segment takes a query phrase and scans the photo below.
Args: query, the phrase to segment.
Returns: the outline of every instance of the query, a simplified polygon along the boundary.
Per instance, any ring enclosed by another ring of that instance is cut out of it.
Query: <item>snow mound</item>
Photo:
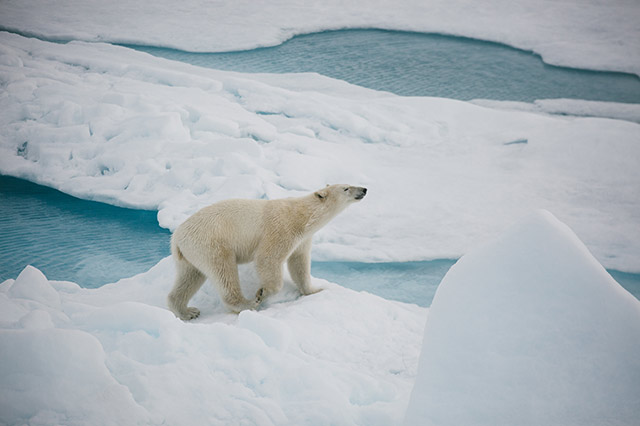
[[[425,331],[418,375],[406,417],[406,425],[628,425],[635,424],[640,408],[638,385],[640,381],[640,302],[614,281],[569,228],[547,212],[541,211],[512,228],[491,244],[466,254],[445,276],[432,303]]]
[[[71,282],[49,281],[38,269],[28,266],[18,278],[0,283],[0,424],[131,425],[235,424],[268,425],[395,425],[402,419],[415,377],[426,310],[417,306],[388,301],[366,293],[357,293],[324,281],[315,282],[326,290],[312,296],[301,297],[287,276],[284,291],[262,309],[234,315],[227,313],[215,291],[208,283],[192,302],[203,310],[200,320],[184,324],[163,306],[174,276],[172,259],[167,258],[146,273],[95,289],[83,289]],[[240,273],[246,287],[258,286],[255,270],[245,266]]]

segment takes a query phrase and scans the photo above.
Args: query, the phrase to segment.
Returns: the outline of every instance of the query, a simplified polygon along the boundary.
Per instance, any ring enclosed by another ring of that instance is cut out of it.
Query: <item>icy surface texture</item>
[[[432,303],[425,331],[418,375],[406,418],[406,425],[555,425],[630,425],[635,423],[640,407],[638,388],[640,379],[640,302],[613,280],[571,230],[548,212],[541,211],[511,228],[492,243],[468,253],[453,266],[443,280]]]
[[[287,276],[284,291],[258,311],[244,311],[240,315],[228,314],[218,296],[208,283],[192,303],[202,309],[202,319],[184,324],[163,306],[175,272],[169,257],[148,272],[98,289],[83,289],[71,282],[50,281],[38,270],[29,266],[15,279],[0,284],[0,424],[130,425],[235,424],[276,425],[396,425],[402,420],[416,372],[426,309],[348,290],[319,279],[315,284],[326,289],[313,296],[301,297]],[[255,272],[245,267],[240,274],[246,291],[255,293],[258,284]]]

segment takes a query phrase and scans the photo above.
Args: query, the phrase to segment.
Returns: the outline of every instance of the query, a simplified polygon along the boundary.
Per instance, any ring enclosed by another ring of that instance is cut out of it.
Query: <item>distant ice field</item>
[[[640,103],[640,78],[632,74],[588,71],[547,65],[537,55],[503,45],[466,38],[407,32],[374,30],[342,30],[296,36],[278,46],[226,53],[195,53],[166,48],[142,46],[128,46],[154,55],[210,68],[253,73],[287,73],[314,72],[372,89],[391,92],[403,96],[430,96],[464,100],[483,99],[530,102],[542,99],[570,98],[597,101]]]
[[[252,0],[225,0],[212,3],[207,0],[184,0],[178,4],[168,0],[141,0],[133,3],[127,0],[68,0],[61,4],[44,0],[5,0],[0,5],[0,28],[49,39],[94,41],[166,47],[191,52],[219,52],[245,50],[278,45],[296,35],[336,29],[370,28],[454,35],[501,43],[539,54],[546,63],[585,69],[621,71],[640,75],[640,4],[634,0],[588,0],[577,2],[537,0],[490,0],[479,2],[471,0],[366,0],[326,0],[320,3],[314,1],[282,0],[275,2],[256,2]]]

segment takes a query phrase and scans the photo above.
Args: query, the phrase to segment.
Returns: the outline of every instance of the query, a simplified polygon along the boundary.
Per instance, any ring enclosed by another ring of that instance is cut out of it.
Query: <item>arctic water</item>
[[[170,232],[158,226],[155,212],[122,208],[76,198],[53,189],[8,176],[0,176],[0,203],[3,207],[0,219],[0,282],[17,276],[28,263],[37,267],[50,279],[73,281],[84,287],[93,288],[146,271],[170,253]],[[330,262],[313,262],[312,275],[358,291],[366,291],[388,299],[426,306],[430,306],[438,285],[455,260],[443,259],[430,261],[389,263]],[[632,274],[615,271],[609,271],[617,281],[640,299],[640,274]]]
[[[0,272],[0,281],[16,277],[28,263],[43,271],[50,280],[70,280],[84,287],[92,288],[146,271],[169,253],[170,232],[157,226],[156,212],[121,208],[97,202],[78,199],[53,189],[8,176],[0,176],[0,203],[2,210],[0,217],[0,258],[2,262]]]
[[[154,55],[210,68],[251,73],[291,73],[314,72],[369,88],[405,96],[432,96],[463,100],[483,99],[531,102],[535,100],[563,98],[630,103],[640,103],[640,78],[631,74],[582,70],[547,65],[535,54],[499,44],[460,37],[408,32],[365,29],[330,31],[297,36],[278,46],[244,51],[221,53],[193,53],[157,47],[129,46]]]

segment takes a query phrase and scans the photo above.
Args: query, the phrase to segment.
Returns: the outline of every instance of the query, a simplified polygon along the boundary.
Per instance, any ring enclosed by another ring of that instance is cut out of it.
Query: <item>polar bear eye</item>
[[[343,189],[345,192],[348,191],[349,188],[347,187],[346,187]]]

